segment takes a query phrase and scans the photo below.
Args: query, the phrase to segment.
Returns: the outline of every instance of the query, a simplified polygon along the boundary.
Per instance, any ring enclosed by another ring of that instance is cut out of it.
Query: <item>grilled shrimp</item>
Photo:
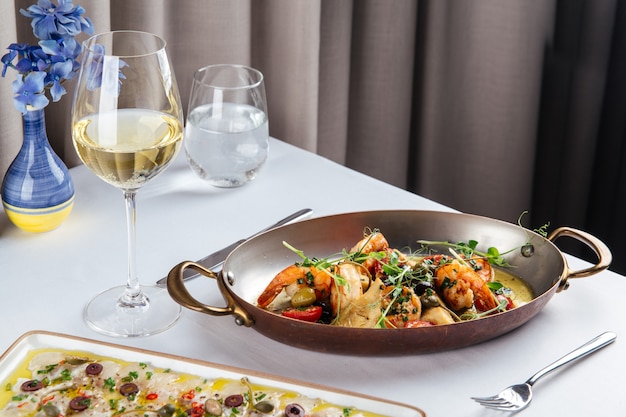
[[[495,276],[495,271],[492,267],[490,263],[486,258],[478,256],[473,256],[469,258],[465,258],[465,262],[486,282],[492,282]]]
[[[312,266],[302,266],[294,264],[284,269],[278,273],[257,299],[258,307],[265,308],[286,288],[290,286],[294,286],[298,288],[307,287],[315,289],[316,299],[321,300],[329,296],[332,283],[332,277],[324,270],[316,268]]]
[[[374,252],[389,251],[389,246],[388,242],[382,233],[378,232],[374,232],[361,240],[351,248],[350,253],[356,253],[369,254]],[[372,275],[376,275],[376,267],[379,263],[375,258],[367,258],[362,264]]]
[[[436,285],[441,291],[443,297],[453,310],[460,310],[470,308],[474,306],[481,311],[486,311],[496,307],[497,303],[486,282],[473,268],[465,264],[462,264],[457,261],[453,261],[438,268],[435,273]]]
[[[395,287],[390,286],[384,289],[385,296],[383,299],[383,309],[389,308],[388,314],[385,317],[385,323],[386,327],[391,328],[418,327],[417,324],[422,322],[421,317],[422,307],[420,299],[410,287],[402,287],[400,295],[394,300],[393,291]],[[393,305],[389,306],[392,301]]]
[[[389,246],[388,242],[382,233],[378,232],[375,232],[361,239],[357,244],[353,246],[350,252],[359,252],[367,254],[377,251],[381,251],[386,250]]]

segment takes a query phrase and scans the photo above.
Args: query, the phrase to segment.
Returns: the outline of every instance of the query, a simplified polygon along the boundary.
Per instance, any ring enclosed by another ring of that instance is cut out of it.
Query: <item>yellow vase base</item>
[[[73,195],[69,200],[59,205],[51,207],[38,209],[26,209],[13,206],[3,202],[3,205],[9,219],[15,226],[25,231],[35,233],[40,233],[53,230],[60,226],[63,221],[68,217],[73,207],[74,201]]]

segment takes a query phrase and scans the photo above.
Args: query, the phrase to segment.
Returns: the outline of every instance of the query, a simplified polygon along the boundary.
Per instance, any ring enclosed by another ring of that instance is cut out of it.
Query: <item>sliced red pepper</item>
[[[428,327],[433,326],[433,323],[427,321],[419,320],[411,320],[407,321],[404,327],[407,328],[411,328]]]
[[[511,299],[512,298],[507,297],[503,295],[496,295],[496,299],[499,301],[503,300],[503,299],[507,301],[507,304],[505,310],[507,310],[507,311],[512,309],[516,307]]]
[[[184,393],[180,396],[184,399],[189,400],[193,400],[195,396],[195,391],[192,389],[187,392]]]
[[[154,393],[151,393],[147,395],[146,394],[146,399],[149,400],[154,400],[158,398],[158,394],[153,392]]]
[[[310,306],[303,308],[290,308],[282,311],[283,316],[304,321],[311,322],[317,322],[321,318],[322,314],[322,306]]]

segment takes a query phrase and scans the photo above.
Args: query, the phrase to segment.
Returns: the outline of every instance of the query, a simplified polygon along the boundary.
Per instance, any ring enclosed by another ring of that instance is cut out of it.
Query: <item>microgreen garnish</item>
[[[115,381],[111,376],[104,381],[104,386],[102,386],[106,389],[109,389],[110,392],[114,392],[115,386]]]
[[[511,267],[503,256],[504,255],[509,253],[516,249],[512,249],[506,252],[502,253],[495,247],[489,247],[486,252],[484,252],[477,250],[478,242],[474,240],[470,240],[467,242],[463,242],[451,243],[447,241],[437,241],[419,240],[416,242],[422,245],[420,251],[427,251],[432,246],[442,246],[451,248],[459,253],[464,255],[466,259],[470,259],[474,257],[484,258],[494,265],[502,267]]]
[[[498,305],[492,309],[479,313],[474,310],[468,310],[460,316],[461,320],[472,320],[487,316],[495,312],[501,311],[505,311],[508,303],[507,299],[499,300]]]
[[[545,238],[546,238],[548,234],[547,230],[550,225],[550,222],[546,222],[546,223],[538,228],[533,229],[533,231]],[[522,224],[522,217],[528,213],[526,210],[522,212],[518,218],[517,224],[521,227],[525,227]]]

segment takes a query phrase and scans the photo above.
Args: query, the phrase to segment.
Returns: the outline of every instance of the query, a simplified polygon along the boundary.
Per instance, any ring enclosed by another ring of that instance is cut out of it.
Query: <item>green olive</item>
[[[255,403],[253,406],[255,409],[263,413],[269,413],[273,411],[275,406],[271,403],[267,401],[260,401],[262,402]]]
[[[423,295],[419,297],[423,308],[429,308],[436,307],[440,305],[438,298],[433,294],[429,294],[427,290]]]
[[[44,413],[46,417],[59,417],[61,414],[60,410],[54,405],[49,403],[43,405],[42,410]]]
[[[314,289],[309,287],[304,287],[299,289],[298,289],[291,299],[291,303],[292,307],[306,307],[312,305],[316,301],[316,297]]]
[[[176,407],[172,404],[166,404],[157,410],[157,414],[161,417],[169,417],[173,416],[175,411],[176,411]]]

